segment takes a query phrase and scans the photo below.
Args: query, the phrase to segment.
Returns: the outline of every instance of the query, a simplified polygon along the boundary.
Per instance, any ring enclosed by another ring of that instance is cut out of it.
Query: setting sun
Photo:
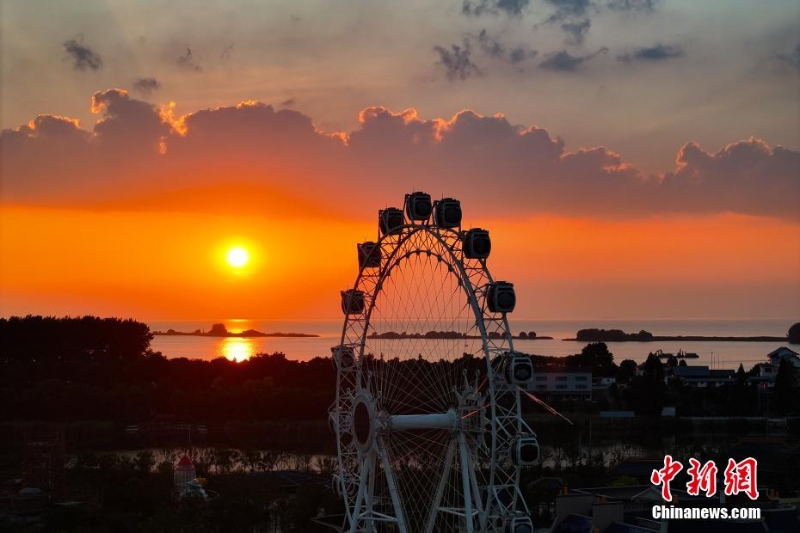
[[[229,250],[226,255],[227,261],[232,267],[239,268],[244,266],[248,263],[249,259],[249,255],[248,251],[241,247],[234,247]]]

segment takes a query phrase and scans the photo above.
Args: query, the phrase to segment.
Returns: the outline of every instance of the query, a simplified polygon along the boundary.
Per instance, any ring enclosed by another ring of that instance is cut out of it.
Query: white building
[[[592,374],[590,369],[583,369],[549,368],[536,368],[531,384],[527,388],[538,396],[553,399],[572,399],[591,400],[592,392]]]

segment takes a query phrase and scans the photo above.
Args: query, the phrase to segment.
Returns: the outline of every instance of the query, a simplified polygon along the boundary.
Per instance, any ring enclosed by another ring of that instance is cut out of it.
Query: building
[[[762,491],[758,501],[727,502],[723,495],[708,497],[704,495],[692,496],[685,491],[673,489],[673,503],[665,504],[661,497],[660,489],[652,485],[600,487],[562,491],[556,498],[556,517],[549,531],[553,533],[763,533],[783,533],[800,531],[800,521],[794,504],[782,502],[775,494],[767,495],[768,491]],[[663,506],[687,508],[751,507],[760,509],[761,519],[719,520],[675,519],[671,517],[655,519],[652,510],[653,506]]]
[[[734,383],[736,378],[736,373],[732,370],[713,370],[706,366],[678,366],[673,369],[673,375],[675,379],[686,385],[699,388],[712,388]]]
[[[800,376],[800,355],[787,347],[781,347],[767,354],[770,363],[764,371],[769,370],[768,378],[769,376],[772,382],[774,382],[782,362],[787,361],[794,367]]]
[[[591,400],[592,394],[592,373],[590,369],[577,368],[569,369],[562,367],[540,367],[535,370],[533,378],[527,389],[540,397],[544,397],[545,401],[560,399],[568,399]]]

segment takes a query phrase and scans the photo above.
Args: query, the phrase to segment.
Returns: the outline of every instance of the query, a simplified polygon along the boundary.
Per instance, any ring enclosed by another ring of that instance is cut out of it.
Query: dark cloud
[[[546,59],[539,64],[539,68],[555,71],[572,72],[576,71],[586,62],[592,59],[598,55],[607,53],[609,49],[602,47],[596,52],[588,55],[580,56],[574,56],[564,50],[554,53],[548,55]]]
[[[639,48],[630,53],[618,56],[618,60],[628,63],[636,61],[647,61],[654,62],[663,61],[676,58],[682,56],[684,53],[680,47],[676,46],[659,44],[649,47],[645,47]]]
[[[790,65],[796,69],[800,70],[800,43],[798,43],[794,50],[788,53],[779,52],[775,54],[775,58],[776,58]]]
[[[68,118],[44,115],[19,128],[0,132],[0,150],[3,166],[3,202],[84,207],[126,206],[144,193],[169,195],[169,202],[136,204],[141,209],[202,210],[217,203],[218,197],[201,191],[239,191],[245,203],[229,202],[240,211],[243,205],[262,211],[272,198],[299,194],[304,204],[339,213],[343,204],[348,206],[347,216],[372,216],[375,196],[402,198],[410,183],[434,194],[454,190],[466,205],[480,205],[486,216],[540,213],[607,218],[645,217],[674,213],[738,213],[800,221],[800,152],[752,139],[732,143],[715,152],[702,149],[696,142],[686,143],[678,153],[674,170],[661,175],[647,175],[606,147],[566,150],[564,141],[539,127],[514,125],[501,115],[484,116],[467,109],[449,118],[423,119],[412,108],[398,113],[380,106],[362,110],[356,130],[329,136],[317,130],[310,116],[254,102],[197,111],[177,118],[118,89],[94,94],[91,108],[102,118],[89,132]],[[183,205],[187,198],[198,198],[202,205]]]
[[[490,36],[489,35],[486,29],[482,29],[478,35],[477,40],[482,51],[486,54],[494,58],[503,58],[506,54],[506,48],[500,41]]]
[[[520,46],[510,47],[502,42],[498,39],[490,36],[485,28],[478,35],[476,40],[481,51],[492,59],[504,61],[516,66],[522,65],[525,61],[535,58],[538,52],[521,45]]]
[[[538,51],[527,48],[523,46],[519,46],[510,50],[508,54],[508,59],[512,64],[517,65],[534,58],[538,55]]]
[[[450,45],[449,49],[439,46],[435,46],[434,50],[439,56],[439,60],[435,64],[443,68],[448,79],[452,81],[457,79],[464,80],[472,76],[478,76],[482,75],[482,70],[471,60],[471,48],[469,40],[465,39],[462,46],[455,44]]]
[[[135,90],[140,93],[147,96],[152,94],[160,89],[161,85],[155,78],[151,77],[145,78],[138,78],[134,81],[132,85]]]
[[[282,107],[292,106],[296,104],[296,102],[295,98],[291,97],[290,97],[280,103]]]
[[[574,44],[579,45],[583,43],[586,35],[591,27],[591,23],[590,19],[586,18],[579,22],[566,22],[561,25],[561,29],[568,35],[566,40],[567,44]]]
[[[559,22],[564,20],[585,17],[592,4],[591,0],[546,0],[546,2],[555,8],[555,12],[546,20],[551,23]]]
[[[660,0],[607,0],[607,6],[611,9],[616,11],[631,12],[643,12],[645,13],[654,11],[656,6]]]
[[[179,56],[176,62],[179,67],[184,70],[197,72],[201,72],[203,69],[196,61],[193,57],[192,53],[191,48],[187,47],[185,54]]]
[[[521,16],[523,9],[529,5],[530,0],[464,0],[462,6],[462,13],[467,15],[478,16],[485,14],[495,14],[503,13],[509,16]]]
[[[90,47],[84,44],[82,36],[78,36],[77,38],[68,40],[63,43],[64,50],[73,63],[73,68],[77,70],[86,70],[88,69],[96,71],[103,67],[103,62],[101,56]]]

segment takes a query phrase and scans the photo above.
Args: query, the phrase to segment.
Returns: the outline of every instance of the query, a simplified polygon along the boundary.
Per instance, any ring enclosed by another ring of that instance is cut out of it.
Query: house
[[[771,371],[770,377],[774,380],[782,362],[787,360],[800,374],[800,355],[787,347],[781,347],[766,355],[770,362],[769,366]]]
[[[590,369],[578,368],[569,369],[562,367],[539,367],[535,369],[532,382],[528,386],[528,390],[535,393],[539,396],[550,400],[557,399],[572,399],[591,400],[592,390],[592,373]]]
[[[699,388],[709,388],[721,386],[735,382],[736,376],[735,371],[731,370],[713,370],[706,366],[679,366],[674,369],[674,379],[686,385]]]

